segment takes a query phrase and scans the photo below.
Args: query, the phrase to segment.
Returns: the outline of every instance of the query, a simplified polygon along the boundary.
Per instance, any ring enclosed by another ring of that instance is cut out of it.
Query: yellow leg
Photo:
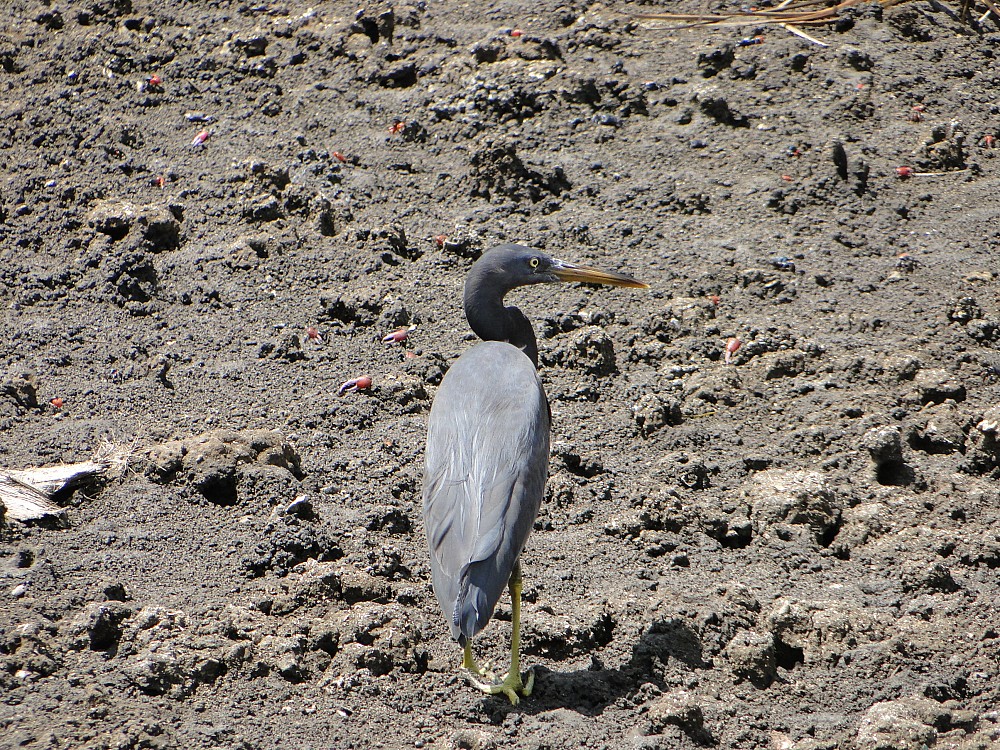
[[[531,694],[534,682],[534,671],[529,669],[524,678],[520,671],[520,623],[522,580],[521,570],[519,560],[515,565],[509,583],[512,606],[511,665],[509,671],[499,683],[487,684],[470,677],[470,681],[473,686],[490,695],[505,694],[514,706],[519,702],[519,695],[526,697]],[[466,642],[462,667],[475,675],[492,678],[492,674],[477,665],[472,654],[471,642]]]
[[[491,670],[489,662],[485,663],[481,666],[477,663],[472,652],[471,641],[466,642],[464,649],[462,668],[473,674],[492,680],[496,678]]]

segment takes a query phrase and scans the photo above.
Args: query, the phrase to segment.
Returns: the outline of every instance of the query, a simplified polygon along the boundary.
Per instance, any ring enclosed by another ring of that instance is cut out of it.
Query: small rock
[[[777,675],[777,664],[774,634],[745,630],[741,630],[731,639],[722,652],[722,656],[732,671],[738,678],[748,680],[756,686],[761,687],[769,685]]]
[[[414,413],[429,408],[429,396],[423,380],[409,373],[387,372],[380,381],[377,387],[377,391],[380,397],[387,401],[393,402],[402,408],[403,413]]]
[[[279,433],[263,430],[249,430],[242,432],[230,430],[215,430],[189,438],[165,443],[150,450],[147,456],[148,462],[146,473],[154,481],[164,483],[178,480],[189,484],[211,502],[228,506],[237,502],[237,481],[240,468],[250,464],[282,468],[298,478],[302,476],[300,459],[297,452]]]
[[[103,651],[113,648],[122,637],[122,623],[134,614],[130,608],[119,602],[103,602],[90,606],[68,625],[69,647],[75,649],[89,648],[95,651]]]
[[[673,399],[665,399],[656,394],[645,394],[633,407],[633,414],[640,432],[645,438],[667,425],[676,425],[681,423],[682,419],[680,403]]]
[[[792,377],[809,372],[806,353],[798,351],[774,353],[762,358],[762,363],[765,369],[764,374],[765,381],[785,377]]]
[[[232,49],[241,53],[248,58],[264,55],[268,44],[268,39],[262,35],[255,35],[246,37],[238,36],[232,39],[229,44]]]
[[[720,124],[740,128],[749,127],[750,123],[746,116],[733,111],[724,95],[717,89],[706,89],[695,93],[694,98],[703,113]]]
[[[277,342],[271,341],[262,342],[257,349],[257,357],[294,362],[303,360],[306,356],[302,349],[301,339],[296,333],[286,332],[279,337]]]
[[[542,353],[542,359],[545,364],[551,366],[559,366],[597,376],[605,376],[614,373],[617,369],[613,342],[604,329],[596,326],[588,326],[574,332],[568,339],[561,339],[556,346]]]
[[[137,225],[141,230],[143,239],[147,241],[149,248],[155,252],[176,249],[180,242],[180,223],[174,212],[165,207],[153,204],[140,207],[139,213],[137,217]]]
[[[478,65],[494,63],[506,57],[507,55],[506,42],[500,38],[493,38],[475,43],[469,50]]]
[[[719,404],[727,406],[735,406],[743,400],[744,385],[737,368],[731,367],[711,368],[692,373],[684,382],[684,392],[685,398],[693,398],[709,404]],[[692,413],[700,413],[706,410],[704,404],[695,403],[688,405]]]
[[[750,517],[756,533],[765,536],[775,534],[781,538],[787,538],[798,533],[793,527],[807,527],[809,535],[817,545],[828,546],[839,525],[841,514],[841,502],[820,473],[811,471],[791,471],[772,469],[757,474],[752,478],[746,491],[751,509]]]
[[[154,251],[167,250],[176,248],[179,242],[180,224],[177,217],[180,213],[180,208],[175,208],[177,214],[163,206],[154,204],[140,205],[125,200],[105,200],[97,202],[88,217],[88,224],[100,233],[106,235],[114,242],[125,238],[134,227],[138,227],[142,234],[142,238],[148,242],[147,247]]]
[[[458,750],[496,750],[497,746],[496,740],[493,736],[482,730],[462,729],[454,733],[451,738],[452,746]]]
[[[936,744],[938,732],[933,727],[923,722],[919,713],[909,701],[887,701],[875,704],[862,716],[856,739],[856,746],[861,750],[923,750]]]
[[[268,671],[273,670],[290,682],[300,682],[308,675],[299,658],[305,650],[306,642],[303,636],[282,637],[273,635],[268,635],[263,638],[256,648],[256,653],[258,660],[258,670],[262,667]]]
[[[99,232],[108,236],[114,241],[120,240],[128,234],[138,215],[138,207],[133,203],[128,201],[114,200],[104,200],[97,203],[91,211],[88,217],[88,224]]]
[[[994,405],[985,411],[982,418],[977,425],[977,429],[981,432],[996,437],[1000,431],[1000,405]]]
[[[778,646],[778,665],[792,666],[787,662],[802,662],[809,664],[820,662],[837,663],[843,654],[863,644],[871,644],[883,640],[886,626],[885,618],[845,602],[818,600],[794,600],[779,596],[763,620]]]
[[[0,383],[0,397],[8,397],[12,399],[22,407],[33,409],[38,407],[37,394],[38,381],[34,373],[27,371],[15,371],[8,373]]]
[[[252,197],[243,205],[242,214],[247,219],[257,222],[269,222],[277,220],[283,216],[283,211],[280,203],[274,195],[268,194],[263,194]]]
[[[119,582],[112,582],[103,586],[102,591],[107,601],[115,601],[124,602],[129,598],[123,584]]]
[[[965,325],[972,321],[983,318],[983,311],[974,297],[965,296],[959,299],[952,305],[948,312],[948,317],[949,321]]]
[[[885,426],[872,428],[865,433],[861,440],[860,446],[868,450],[877,469],[887,465],[897,465],[903,462],[901,433],[898,427]]]
[[[938,369],[926,369],[918,372],[913,379],[916,399],[922,404],[935,403],[940,403],[948,399],[958,402],[964,401],[966,396],[966,387],[946,371]]]
[[[950,569],[940,562],[927,563],[916,561],[904,561],[901,577],[903,590],[907,592],[922,591],[935,591],[949,593],[957,591],[961,588],[952,576]]]
[[[651,734],[660,734],[666,726],[671,725],[677,726],[690,735],[696,735],[704,732],[704,718],[702,708],[693,694],[682,690],[677,690],[658,698],[649,705],[647,713],[650,723]]]
[[[681,336],[693,333],[715,318],[717,307],[707,298],[677,297],[667,302],[662,309],[655,311],[643,324],[644,332],[663,342],[669,342]]]
[[[526,653],[556,660],[561,660],[580,653],[585,653],[609,644],[613,636],[615,621],[611,613],[601,608],[589,608],[583,613],[577,612],[571,617],[552,614],[542,609],[532,608],[524,617],[523,627],[524,637],[522,649]]]
[[[848,47],[842,52],[847,63],[856,70],[861,71],[867,71],[873,69],[874,63],[869,54],[859,49],[852,47]]]
[[[913,449],[933,454],[965,453],[966,439],[966,429],[969,425],[966,417],[958,412],[958,408],[953,403],[947,402],[940,404],[930,404],[924,407],[907,427],[907,442]]]
[[[299,495],[290,503],[286,507],[284,512],[305,521],[315,520],[316,514],[311,501],[308,495]]]
[[[697,64],[702,73],[705,78],[709,78],[717,75],[723,70],[731,66],[735,58],[735,47],[729,43],[725,43],[720,46],[708,52],[699,53]]]
[[[263,530],[259,542],[241,561],[243,568],[250,577],[261,577],[269,571],[282,577],[299,564],[313,559],[321,562],[335,560],[344,556],[338,541],[327,534],[324,529],[291,514],[281,513],[273,516]]]
[[[469,259],[477,259],[483,252],[484,240],[478,231],[460,224],[442,240],[441,248],[446,253]]]

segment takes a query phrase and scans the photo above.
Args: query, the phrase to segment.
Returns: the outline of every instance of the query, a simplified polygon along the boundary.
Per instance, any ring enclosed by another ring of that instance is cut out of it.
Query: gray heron
[[[548,476],[550,408],[537,372],[538,347],[531,322],[517,307],[504,307],[504,296],[515,287],[544,283],[581,282],[640,288],[649,286],[629,276],[570,263],[524,246],[505,244],[487,251],[473,264],[465,283],[464,308],[471,330],[483,340],[461,355],[448,371],[439,388],[429,416],[423,492],[423,514],[430,555],[433,587],[454,638],[464,648],[463,668],[469,671],[472,684],[488,694],[505,694],[513,704],[531,692],[535,676],[530,670],[524,678],[519,667],[521,571],[519,559],[537,516]],[[488,624],[505,586],[510,590],[512,613],[510,671],[499,680],[477,664],[472,651],[472,640]],[[488,684],[475,678],[491,678]]]

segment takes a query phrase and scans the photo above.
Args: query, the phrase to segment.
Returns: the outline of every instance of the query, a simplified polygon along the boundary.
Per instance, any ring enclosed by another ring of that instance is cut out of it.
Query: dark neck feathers
[[[501,283],[498,277],[488,273],[475,273],[475,266],[465,286],[464,306],[467,319],[473,331],[482,339],[488,341],[504,341],[521,348],[537,367],[538,352],[536,338],[531,324],[527,317],[516,307],[504,307],[503,298],[510,289]]]

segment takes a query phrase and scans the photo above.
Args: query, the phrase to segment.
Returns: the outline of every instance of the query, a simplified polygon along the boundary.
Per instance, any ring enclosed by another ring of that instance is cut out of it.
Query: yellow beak
[[[634,278],[626,275],[576,264],[560,260],[556,260],[549,271],[561,281],[566,282],[582,282],[636,288],[649,288],[649,285]]]

